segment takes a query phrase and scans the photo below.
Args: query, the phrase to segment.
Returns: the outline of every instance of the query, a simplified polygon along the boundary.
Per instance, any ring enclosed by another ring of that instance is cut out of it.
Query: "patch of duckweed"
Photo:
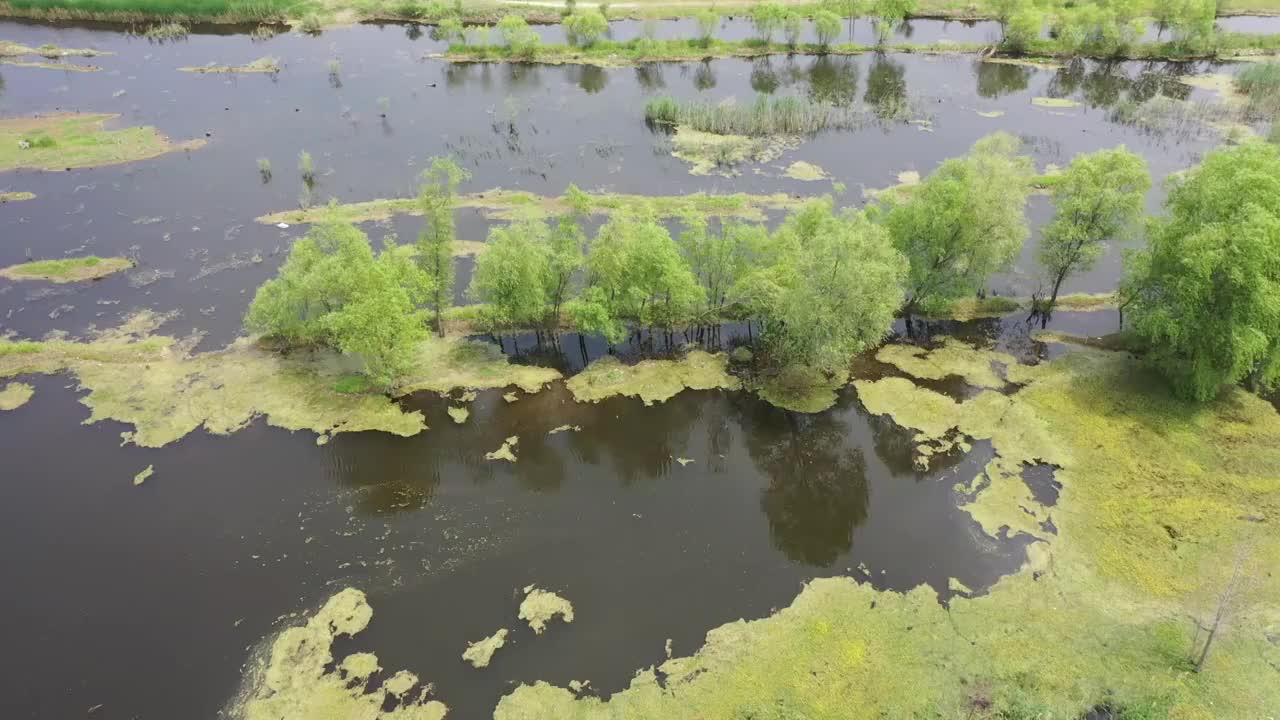
[[[558,616],[566,623],[571,623],[574,619],[574,610],[572,604],[566,599],[552,592],[543,590],[531,585],[524,588],[526,595],[519,608],[518,618],[527,621],[536,634],[542,634],[551,620]]]
[[[516,463],[518,459],[514,453],[514,449],[518,444],[519,440],[519,436],[509,436],[497,450],[485,453],[485,459],[490,461],[501,460],[512,463]]]
[[[462,659],[477,668],[484,668],[489,665],[494,654],[505,645],[508,629],[501,628],[492,635],[474,643],[470,643],[462,655]]]
[[[470,413],[469,409],[462,407],[449,407],[446,411],[455,424],[464,424],[469,417]]]
[[[91,57],[107,55],[112,55],[115,53],[88,49],[63,48],[50,44],[46,44],[36,48],[9,41],[0,41],[0,57],[38,56],[52,59],[75,56],[82,57]]]
[[[936,380],[949,376],[958,376],[974,387],[998,389],[1004,387],[1005,381],[995,369],[995,364],[1007,367],[1017,364],[1016,359],[1007,354],[979,349],[953,338],[947,338],[940,347],[930,350],[916,345],[887,344],[876,353],[877,361],[893,365],[903,372],[918,378]]]
[[[944,314],[947,318],[964,321],[985,317],[998,317],[1023,308],[1023,303],[1019,300],[1014,298],[997,296],[989,296],[982,298],[961,298],[953,301]]]
[[[553,429],[547,432],[550,435],[558,434],[562,432],[579,432],[582,430],[581,426],[564,424]]]
[[[1055,308],[1060,310],[1089,311],[1108,309],[1114,309],[1117,305],[1116,295],[1112,293],[1075,293],[1059,296]]]
[[[565,383],[578,402],[597,402],[603,399],[616,396],[638,397],[647,405],[668,400],[683,390],[739,389],[739,380],[727,372],[727,357],[723,354],[711,354],[701,350],[692,350],[679,360],[645,360],[633,365],[625,365],[614,356],[606,356],[594,362]]]
[[[134,428],[124,439],[143,447],[159,447],[175,441],[201,427],[214,434],[230,434],[262,415],[269,424],[291,430],[310,430],[321,434],[373,430],[408,436],[426,429],[421,412],[405,412],[384,395],[351,395],[336,392],[332,386],[349,371],[341,357],[329,352],[295,353],[285,356],[262,349],[243,338],[222,350],[196,354],[172,337],[150,335],[162,319],[152,314],[140,314],[124,326],[87,341],[51,340],[41,342],[0,340],[0,378],[26,373],[72,373],[88,393],[80,400],[92,411],[86,423],[110,420],[131,424]],[[422,364],[423,373],[430,370],[429,357]]]
[[[190,66],[178,68],[182,72],[223,74],[238,73],[261,73],[274,74],[280,71],[279,59],[271,56],[266,56],[240,66],[232,66],[211,64],[204,66]]]
[[[746,163],[761,163],[774,160],[787,150],[799,146],[799,138],[791,136],[771,136],[753,137],[742,135],[705,132],[678,125],[672,140],[672,156],[691,164],[690,173],[694,175],[718,174],[730,177],[739,174],[737,166]]]
[[[365,629],[372,617],[372,609],[361,591],[349,587],[336,594],[303,625],[289,628],[277,635],[268,649],[261,650],[252,659],[240,694],[226,711],[227,716],[249,720],[314,720],[318,718],[340,718],[370,720],[442,720],[448,708],[439,701],[427,700],[425,688],[416,698],[407,695],[418,683],[417,675],[403,670],[386,679],[375,689],[369,689],[370,679],[380,671],[377,657],[371,653],[355,653],[339,661],[333,670],[332,645],[339,636],[354,636]]]
[[[784,174],[790,178],[803,181],[818,181],[828,179],[829,175],[824,169],[817,165],[803,161],[796,161],[787,167]]]
[[[802,206],[809,198],[797,197],[784,193],[764,195],[695,193],[675,196],[653,196],[607,193],[580,193],[586,212],[594,214],[607,214],[645,211],[660,217],[678,217],[688,212],[758,221],[767,219],[765,212],[771,210],[787,210]],[[333,217],[341,221],[355,223],[387,219],[399,215],[421,215],[421,208],[417,198],[401,198],[319,206],[280,212],[258,217],[256,222],[273,225],[283,222],[291,224],[309,223]],[[573,209],[567,196],[547,197],[521,191],[495,189],[484,192],[458,195],[455,207],[476,209],[495,219],[515,219],[544,217],[563,214]]]
[[[70,63],[56,62],[32,61],[10,60],[0,60],[0,64],[17,67],[59,70],[78,72],[99,72],[101,68],[94,65],[82,65]]]
[[[775,407],[802,413],[820,413],[836,405],[838,391],[848,383],[848,374],[828,375],[803,368],[796,367],[784,369],[779,373],[765,376],[754,381],[751,388],[759,397]]]
[[[0,118],[0,172],[21,168],[57,171],[66,169],[105,166],[153,158],[173,151],[196,149],[206,144],[202,139],[175,144],[150,126],[124,128],[119,130],[105,130],[105,123],[119,116],[110,114],[74,114],[60,113],[31,118]]]
[[[1036,97],[1031,100],[1032,104],[1039,107],[1054,108],[1072,108],[1080,106],[1080,102],[1067,98]]]
[[[10,411],[15,410],[25,405],[34,396],[34,389],[30,384],[15,382],[5,385],[0,391],[0,411]]]
[[[154,475],[154,465],[148,465],[145,469],[136,474],[133,479],[133,485],[137,486],[143,484],[148,479]]]
[[[1280,652],[1274,642],[1280,623],[1280,576],[1264,569],[1280,563],[1280,535],[1272,527],[1280,516],[1280,417],[1271,405],[1237,388],[1207,406],[1188,405],[1171,397],[1163,383],[1124,355],[1082,348],[1041,366],[1018,368],[1016,380],[1027,384],[1011,396],[988,390],[960,404],[899,378],[857,383],[864,405],[929,435],[952,429],[991,440],[998,462],[983,475],[1001,475],[1025,462],[1052,462],[1063,488],[1052,513],[1059,532],[1029,546],[1027,565],[977,597],[953,596],[945,609],[927,585],[905,593],[879,591],[848,578],[815,579],[789,607],[763,620],[731,623],[710,631],[700,652],[639,672],[629,687],[607,699],[584,697],[546,683],[522,686],[500,701],[495,720],[663,718],[669,720],[757,717],[845,718],[851,706],[867,717],[1080,717],[1099,704],[1135,711],[1154,708],[1160,718],[1263,718],[1280,706]],[[1241,543],[1253,543],[1253,559],[1245,571],[1258,585],[1252,610],[1238,609],[1202,673],[1188,663],[1194,629],[1188,614],[1212,620],[1213,604],[1227,581]],[[1019,504],[1044,512],[1030,495],[1011,494]],[[977,501],[1000,488],[976,483]]]
[[[897,173],[897,184],[884,188],[864,188],[862,194],[865,199],[881,199],[886,200],[895,199],[906,194],[922,180],[919,171],[907,170]]]
[[[79,282],[98,279],[133,267],[133,261],[127,258],[117,257],[100,258],[95,256],[32,261],[0,269],[0,276],[13,280],[43,280],[58,283]]]
[[[23,191],[18,192],[0,192],[0,204],[12,202],[17,202],[35,199],[36,195],[34,193]]]

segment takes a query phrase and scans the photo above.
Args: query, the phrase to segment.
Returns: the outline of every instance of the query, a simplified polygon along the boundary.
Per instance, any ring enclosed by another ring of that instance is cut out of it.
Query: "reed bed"
[[[756,137],[783,135],[806,135],[829,129],[846,129],[860,126],[864,116],[855,109],[792,96],[773,97],[761,95],[749,104],[741,104],[731,100],[718,103],[679,100],[669,97],[653,98],[646,103],[645,116],[649,123],[664,125],[675,125],[699,131],[723,135],[738,135]]]

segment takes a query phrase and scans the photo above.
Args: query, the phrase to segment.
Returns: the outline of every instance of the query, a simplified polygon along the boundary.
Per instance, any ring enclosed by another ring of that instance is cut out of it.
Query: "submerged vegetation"
[[[179,68],[181,72],[225,74],[232,73],[266,73],[273,74],[280,71],[280,66],[278,58],[266,56],[241,66],[231,66],[211,64],[203,66],[191,66]]]
[[[46,170],[50,171],[111,165],[153,158],[173,151],[197,149],[205,144],[201,139],[175,144],[151,126],[133,127],[116,130],[105,130],[105,124],[119,116],[109,114],[53,114],[32,118],[0,118],[0,172],[22,168]]]
[[[758,136],[811,134],[822,130],[858,127],[863,117],[856,110],[800,97],[758,95],[751,104],[739,104],[731,100],[718,103],[681,101],[666,96],[648,100],[645,107],[645,120],[651,123],[685,127],[698,131],[726,135]]]
[[[94,256],[85,257],[32,261],[0,269],[0,277],[16,280],[44,280],[57,283],[79,282],[98,279],[133,267],[133,260],[118,257],[102,258]]]

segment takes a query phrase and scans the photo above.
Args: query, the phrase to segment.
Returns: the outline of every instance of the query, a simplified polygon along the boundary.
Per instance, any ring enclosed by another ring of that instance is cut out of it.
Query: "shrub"
[[[1019,52],[1024,51],[1040,38],[1044,27],[1044,16],[1038,9],[1032,6],[1027,6],[1011,16],[1007,24],[1004,42],[1005,46],[1011,50]]]
[[[720,17],[713,9],[705,9],[696,14],[696,20],[698,28],[699,38],[704,45],[709,44],[714,37],[715,32],[718,28],[720,21]]]
[[[841,26],[839,17],[834,13],[827,10],[821,10],[815,15],[814,22],[815,30],[819,45],[825,48],[840,34]]]
[[[779,2],[767,1],[756,4],[751,13],[752,23],[760,40],[767,43],[772,41],[772,37],[781,25],[786,14],[784,7]]]
[[[540,38],[521,16],[513,14],[508,14],[502,18],[497,27],[500,34],[513,55],[524,57],[531,57],[540,43]]]
[[[465,29],[461,21],[456,17],[448,17],[441,20],[437,25],[434,31],[434,36],[437,40],[447,42],[451,44],[456,41],[466,43],[466,37]]]
[[[583,10],[574,13],[564,19],[563,24],[571,42],[576,45],[589,47],[602,37],[608,30],[608,23],[604,15],[599,10]]]

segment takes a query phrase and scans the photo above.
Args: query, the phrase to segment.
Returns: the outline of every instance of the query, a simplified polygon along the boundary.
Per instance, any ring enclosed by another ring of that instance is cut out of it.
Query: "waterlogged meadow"
[[[1166,18],[1142,6],[1038,11],[1021,3],[993,3],[972,22],[901,18],[897,3],[794,9],[763,3],[731,17],[677,9],[671,21],[581,6],[562,23],[532,24],[480,7],[205,3],[188,15],[102,0],[68,23],[0,21],[0,540],[12,548],[0,612],[11,621],[0,689],[12,717],[493,718],[1268,718],[1280,704],[1280,579],[1280,422],[1270,389],[1278,378],[1276,123],[1280,92],[1270,19],[1242,17],[1197,24],[1194,2]],[[1202,56],[1211,45],[1250,57],[1164,61],[1169,43]],[[363,15],[440,22],[333,27]],[[142,13],[128,26],[89,21],[109,12]],[[203,16],[294,24],[199,25]],[[561,21],[558,10],[523,8],[522,18]]]

